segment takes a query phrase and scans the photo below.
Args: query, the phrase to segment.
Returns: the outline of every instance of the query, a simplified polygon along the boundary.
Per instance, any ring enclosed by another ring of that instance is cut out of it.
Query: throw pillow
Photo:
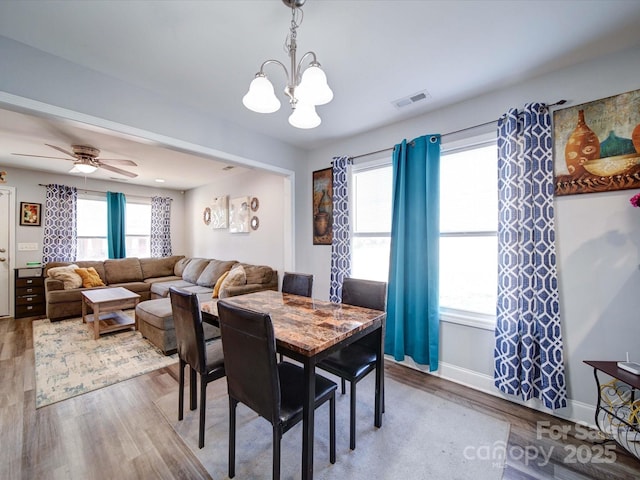
[[[218,298],[220,289],[223,282],[226,278],[228,276],[229,272],[227,271],[222,274],[217,281],[214,287],[213,291],[212,298]]]
[[[82,286],[86,288],[90,288],[102,286],[106,286],[93,266],[88,268],[79,268],[74,270],[82,279]]]
[[[224,298],[228,296],[227,288],[234,286],[246,285],[246,274],[244,269],[241,265],[237,265],[231,269],[222,283],[219,292],[219,298]]]
[[[72,264],[67,266],[50,268],[47,273],[48,276],[53,279],[58,280],[63,282],[63,288],[66,290],[80,288],[82,285],[82,278],[75,271],[79,266]]]

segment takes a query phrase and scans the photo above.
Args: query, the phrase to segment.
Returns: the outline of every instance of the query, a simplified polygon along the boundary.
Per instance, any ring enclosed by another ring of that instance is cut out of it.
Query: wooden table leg
[[[93,306],[93,311],[94,333],[94,340],[95,340],[99,339],[100,333],[100,326],[99,324],[100,320],[99,303],[95,303]]]
[[[82,301],[81,305],[82,309],[82,319],[83,323],[87,323],[86,319],[87,311],[87,302],[86,298],[82,297]]]

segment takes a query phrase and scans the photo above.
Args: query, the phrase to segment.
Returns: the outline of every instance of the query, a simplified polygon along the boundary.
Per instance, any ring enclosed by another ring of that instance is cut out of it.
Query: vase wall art
[[[576,106],[555,111],[553,115],[554,133],[555,194],[560,195],[600,192],[627,189],[640,188],[640,89]]]
[[[331,245],[332,241],[333,201],[333,189],[332,168],[327,168],[322,170],[314,171],[312,180],[313,196],[312,200],[313,210],[313,245]]]

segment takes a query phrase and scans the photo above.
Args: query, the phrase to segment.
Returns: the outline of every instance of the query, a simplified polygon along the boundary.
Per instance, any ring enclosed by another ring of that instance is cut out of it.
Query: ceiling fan
[[[112,165],[137,166],[137,164],[131,160],[117,159],[99,159],[100,150],[94,147],[83,145],[71,145],[72,152],[54,145],[44,144],[67,155],[72,158],[13,153],[13,155],[57,159],[69,160],[74,162],[74,167],[68,172],[73,173],[81,173],[86,174],[93,173],[97,168],[101,168],[116,173],[132,178],[137,177],[137,174],[119,168]]]

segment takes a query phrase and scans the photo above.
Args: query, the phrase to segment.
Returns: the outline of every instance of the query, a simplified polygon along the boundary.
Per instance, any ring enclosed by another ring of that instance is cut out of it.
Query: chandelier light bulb
[[[328,85],[326,75],[319,66],[318,64],[312,64],[303,73],[300,84],[296,89],[296,98],[306,103],[314,105],[323,105],[329,103],[333,98],[333,93]]]
[[[290,115],[288,120],[291,125],[297,128],[304,129],[309,129],[314,128],[320,125],[321,119],[317,114],[313,105],[305,103],[298,101],[292,114]]]
[[[271,113],[277,111],[280,107],[281,103],[275,95],[274,88],[270,81],[264,75],[258,74],[250,84],[249,90],[242,100],[244,105],[249,109],[258,113]]]

